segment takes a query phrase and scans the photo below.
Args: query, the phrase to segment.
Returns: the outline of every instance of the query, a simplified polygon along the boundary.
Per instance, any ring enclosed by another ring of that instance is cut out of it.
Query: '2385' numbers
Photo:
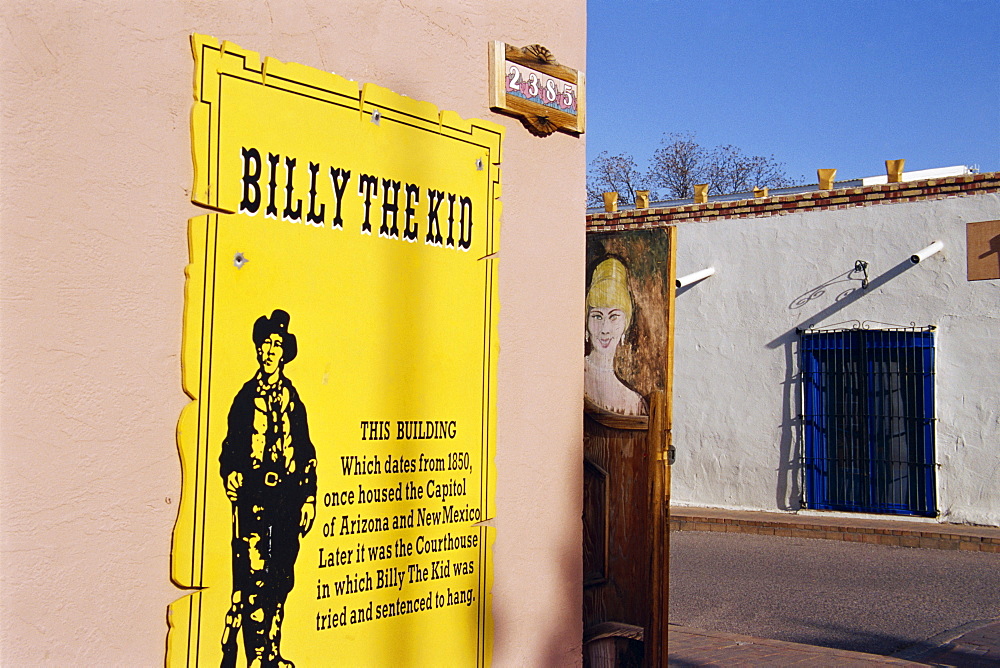
[[[522,69],[516,65],[508,63],[507,82],[507,92],[520,92],[527,99],[536,101],[547,106],[559,108],[575,112],[576,101],[574,84],[546,77],[543,83],[536,72]],[[561,91],[557,86],[561,83]]]

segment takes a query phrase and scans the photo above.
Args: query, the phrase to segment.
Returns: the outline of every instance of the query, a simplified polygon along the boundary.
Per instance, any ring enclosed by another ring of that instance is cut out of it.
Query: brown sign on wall
[[[993,220],[971,223],[967,224],[967,277],[969,281],[979,280],[1000,279],[1000,220]]]

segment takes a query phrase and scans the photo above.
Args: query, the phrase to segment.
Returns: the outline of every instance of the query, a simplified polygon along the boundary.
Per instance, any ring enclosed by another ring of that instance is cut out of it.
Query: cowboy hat
[[[285,310],[276,309],[272,313],[270,318],[262,315],[255,322],[253,328],[253,343],[259,348],[267,337],[276,333],[282,337],[283,349],[283,361],[287,363],[292,361],[297,356],[297,344],[296,337],[288,331],[290,316]]]

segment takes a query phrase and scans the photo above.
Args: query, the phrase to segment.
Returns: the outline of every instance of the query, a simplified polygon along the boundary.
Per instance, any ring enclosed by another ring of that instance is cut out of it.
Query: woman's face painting
[[[605,354],[615,350],[626,328],[626,317],[623,310],[613,307],[606,308],[592,307],[589,309],[587,326],[591,343],[595,350]]]

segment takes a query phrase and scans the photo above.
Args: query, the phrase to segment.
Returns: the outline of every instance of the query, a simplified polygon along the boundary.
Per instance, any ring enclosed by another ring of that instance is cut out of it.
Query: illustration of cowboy
[[[253,668],[295,668],[280,652],[281,627],[286,599],[294,584],[294,567],[301,537],[310,532],[316,513],[316,453],[308,431],[306,409],[290,380],[284,374],[284,367],[297,356],[297,340],[288,330],[290,315],[282,310],[274,310],[270,318],[262,316],[254,322],[252,338],[256,348],[259,371],[237,392],[228,414],[228,429],[220,456],[221,474],[227,495],[233,506],[232,560],[233,590],[222,641],[223,667],[236,665],[238,635],[242,629],[247,665]]]

